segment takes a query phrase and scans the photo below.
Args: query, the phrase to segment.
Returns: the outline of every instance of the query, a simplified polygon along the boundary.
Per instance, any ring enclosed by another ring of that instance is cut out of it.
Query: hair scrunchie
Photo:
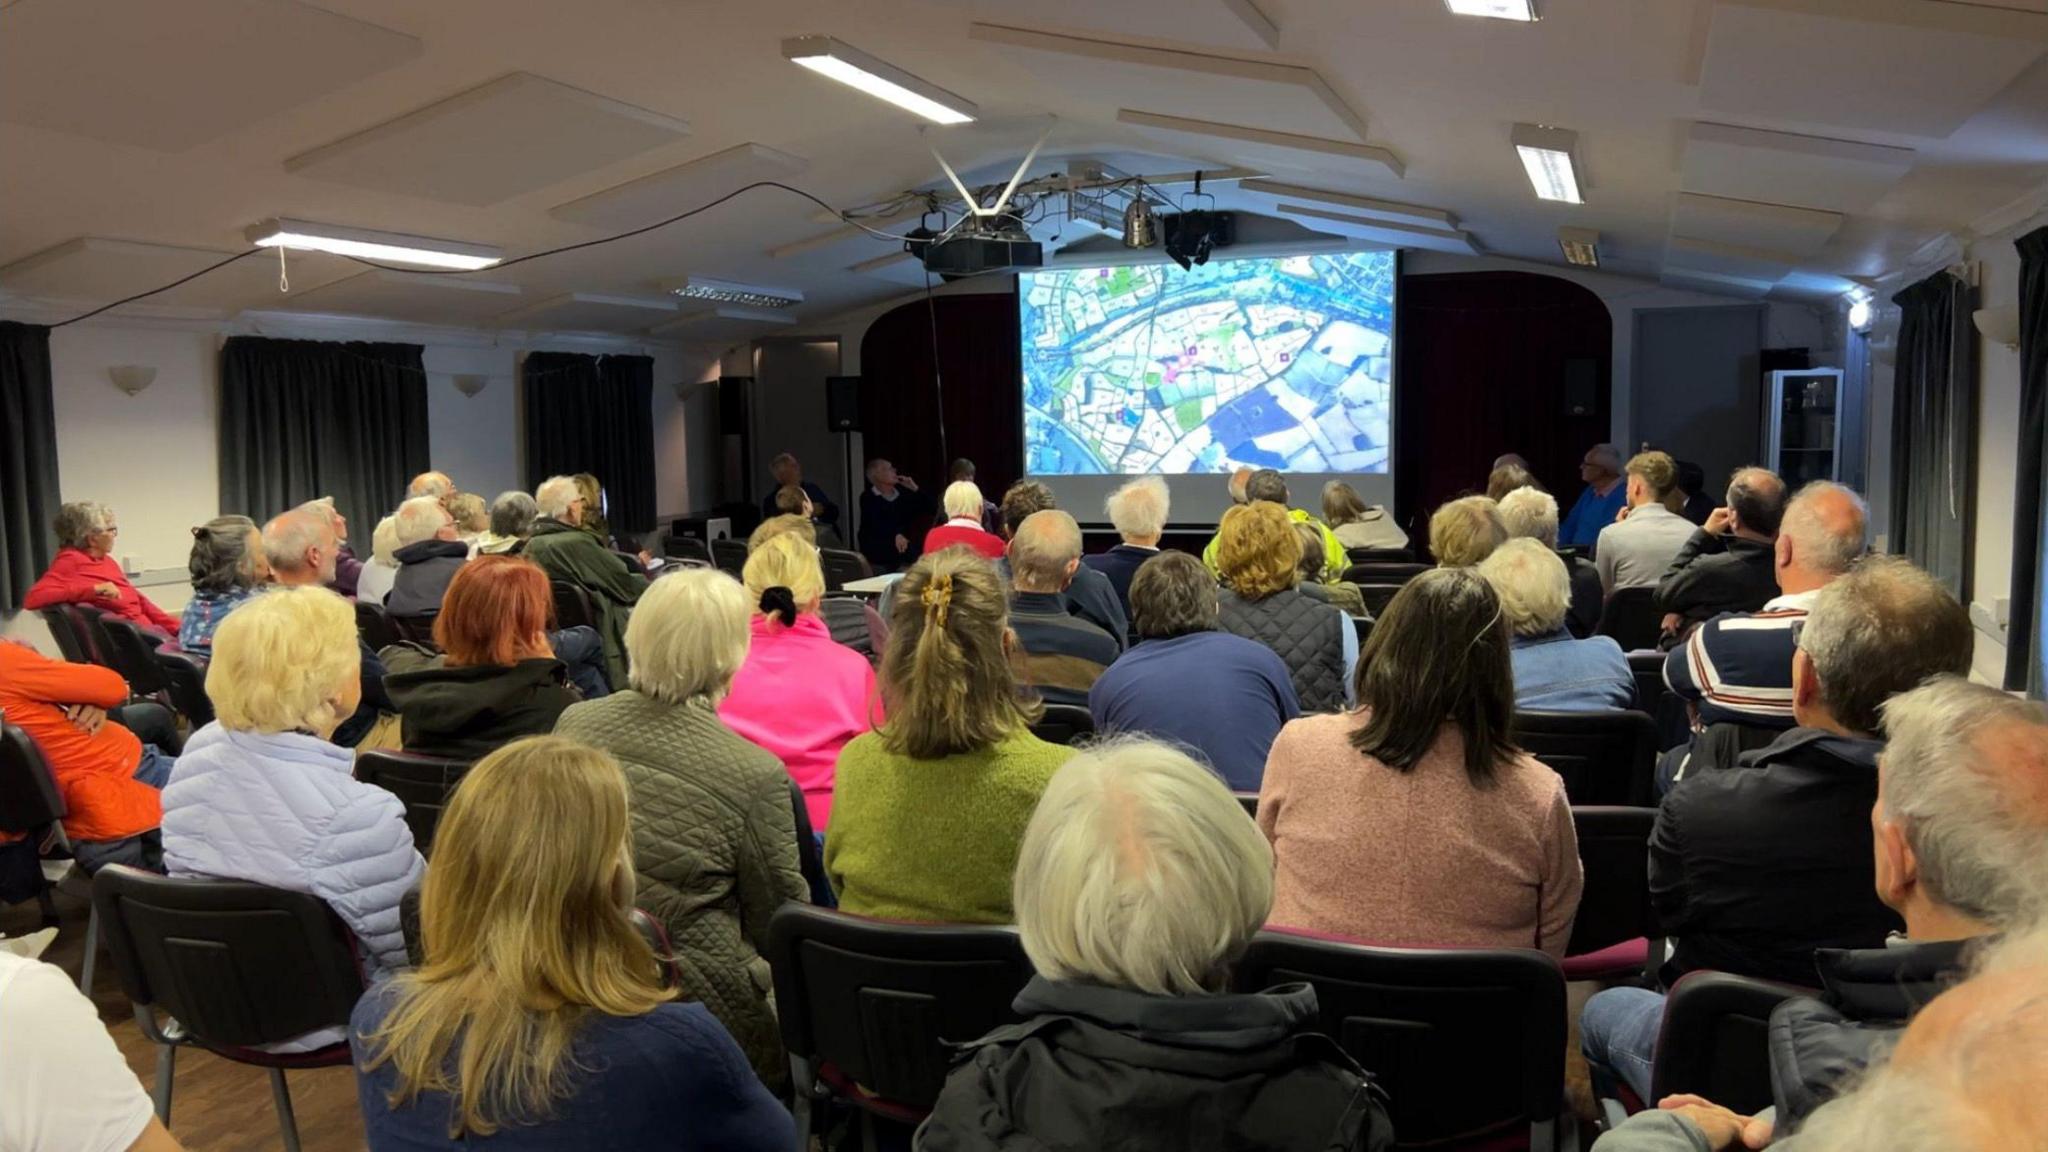
[[[919,597],[925,609],[928,623],[937,628],[944,630],[953,594],[953,578],[951,573],[941,573],[933,577]]]
[[[766,614],[779,617],[785,626],[794,626],[798,613],[792,590],[784,586],[774,586],[763,590],[759,602],[761,610]]]

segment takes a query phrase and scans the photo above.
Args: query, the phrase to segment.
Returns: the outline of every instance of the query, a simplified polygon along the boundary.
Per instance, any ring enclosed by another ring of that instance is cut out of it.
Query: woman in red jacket
[[[180,623],[146,598],[133,586],[111,555],[119,531],[112,510],[102,503],[89,501],[62,504],[54,525],[61,549],[48,570],[28,589],[23,606],[31,611],[69,603],[86,604],[167,636],[176,636]]]

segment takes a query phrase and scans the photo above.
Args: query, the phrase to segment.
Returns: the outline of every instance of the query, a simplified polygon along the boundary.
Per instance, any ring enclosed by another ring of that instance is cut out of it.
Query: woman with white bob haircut
[[[979,487],[971,480],[962,479],[951,483],[943,493],[942,506],[948,520],[928,531],[921,550],[928,555],[948,547],[964,546],[991,560],[998,559],[1006,554],[1006,543],[1002,538],[986,530],[982,521],[985,499]]]
[[[1536,487],[1521,487],[1500,498],[1496,510],[1511,539],[1533,539],[1547,549],[1556,550],[1559,530],[1559,512],[1555,497]],[[1596,567],[1581,555],[1562,555],[1569,577],[1570,599],[1566,625],[1574,636],[1587,637],[1595,633],[1604,605],[1604,590]]]
[[[1105,501],[1105,511],[1120,537],[1120,543],[1102,553],[1084,556],[1083,563],[1105,575],[1115,590],[1128,618],[1130,614],[1130,586],[1138,568],[1160,552],[1159,544],[1170,514],[1170,492],[1164,480],[1157,476],[1145,476],[1122,484]]]
[[[916,1142],[921,1152],[1000,1148],[1174,1150],[1266,1148],[1379,1149],[1391,1143],[1392,1131],[1369,1078],[1329,1039],[1307,1030],[1317,1013],[1314,989],[1297,984],[1254,994],[1227,993],[1230,967],[1265,920],[1273,897],[1273,854],[1263,835],[1213,772],[1167,744],[1113,739],[1081,752],[1054,774],[1026,830],[1015,874],[1013,899],[1023,945],[1038,973],[1013,1004],[1025,1022],[997,1030],[967,1047],[972,1057],[955,1068]]]
[[[1631,708],[1634,697],[1634,676],[1620,645],[1610,637],[1574,638],[1566,627],[1570,589],[1564,562],[1552,551],[1533,539],[1512,539],[1477,565],[1477,570],[1494,588],[1512,632],[1511,659],[1517,708],[1559,711],[1594,711]]]

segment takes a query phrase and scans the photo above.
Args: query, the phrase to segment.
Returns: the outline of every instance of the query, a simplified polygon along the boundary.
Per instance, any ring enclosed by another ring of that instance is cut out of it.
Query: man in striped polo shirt
[[[1689,704],[1695,719],[1693,741],[1664,754],[1657,771],[1660,797],[1679,777],[1711,767],[1732,767],[1739,752],[1764,745],[1777,733],[1794,727],[1792,677],[1795,621],[1803,620],[1817,592],[1848,570],[1866,548],[1867,508],[1863,499],[1845,485],[1818,480],[1803,487],[1788,504],[1775,546],[1775,575],[1781,593],[1756,613],[1719,615],[1693,631],[1686,643],[1668,654],[1664,673],[1667,686]]]

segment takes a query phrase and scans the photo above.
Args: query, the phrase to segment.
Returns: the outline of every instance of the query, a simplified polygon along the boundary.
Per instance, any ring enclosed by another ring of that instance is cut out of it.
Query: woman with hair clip
[[[631,921],[635,887],[624,775],[612,756],[569,740],[543,736],[519,740],[485,757],[467,774],[442,815],[420,904],[424,964],[364,994],[353,1014],[350,1035],[368,1143],[373,1152],[468,1148],[535,1150],[567,1148],[781,1150],[794,1142],[790,1116],[757,1079],[731,1036],[701,1003],[677,1003],[661,983],[657,958]]]
[[[1388,945],[1539,948],[1561,958],[1577,911],[1583,878],[1569,805],[1559,775],[1516,746],[1509,732],[1515,699],[1509,623],[1493,587],[1472,569],[1441,568],[1420,574],[1393,597],[1365,645],[1356,677],[1357,710],[1296,720],[1281,729],[1267,760],[1255,819],[1275,848],[1275,891],[1269,923]]]
[[[844,911],[862,915],[926,922],[1011,923],[1011,880],[1025,827],[1051,775],[1072,755],[1072,749],[1043,742],[1028,731],[1038,707],[1021,696],[1009,659],[1016,641],[1008,626],[1005,584],[988,561],[964,549],[949,549],[921,558],[898,584],[889,645],[881,669],[881,694],[888,711],[886,723],[846,744],[838,763],[834,823],[825,843],[825,869]]]
[[[835,768],[846,743],[881,721],[874,669],[858,652],[836,642],[819,612],[826,585],[816,549],[794,533],[768,537],[753,549],[743,569],[744,586],[757,608],[750,620],[751,642],[745,659],[717,713],[734,731],[777,756],[804,793],[811,829],[824,832],[830,815]]]
[[[219,517],[191,530],[194,540],[189,559],[193,595],[182,611],[178,635],[179,646],[189,651],[206,652],[211,646],[214,632],[229,612],[260,592],[271,576],[259,529],[248,516],[230,515]]]

